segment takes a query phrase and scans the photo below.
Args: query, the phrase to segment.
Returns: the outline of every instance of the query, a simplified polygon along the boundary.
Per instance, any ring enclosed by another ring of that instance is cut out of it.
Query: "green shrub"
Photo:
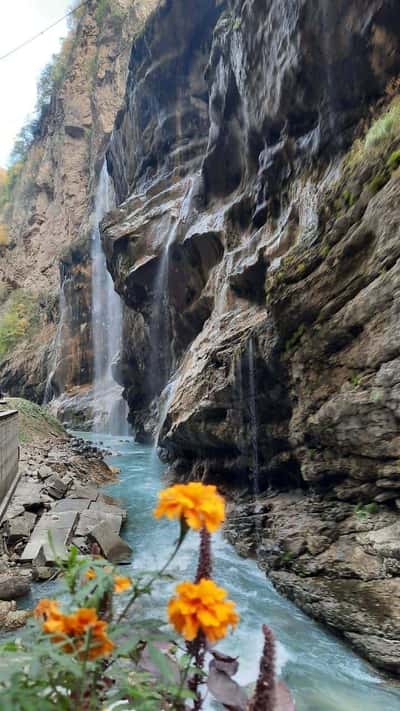
[[[366,135],[365,142],[365,148],[371,150],[395,138],[400,132],[400,99],[396,98],[391,104],[386,112],[378,119],[373,124]]]
[[[379,512],[379,505],[375,502],[371,502],[365,505],[359,504],[354,508],[354,512],[358,519],[362,520],[366,518],[370,515],[373,515]]]
[[[96,10],[95,15],[96,22],[100,25],[103,23],[110,10],[111,3],[110,0],[99,0],[97,6]]]
[[[36,300],[26,292],[19,290],[15,290],[11,296],[0,320],[0,358],[4,357],[15,345],[33,332],[37,326],[39,321],[39,314]]]
[[[389,157],[386,164],[388,169],[392,172],[397,169],[400,165],[400,149],[393,151]]]
[[[362,376],[359,374],[353,374],[355,375],[351,376],[350,381],[353,387],[356,388],[360,385],[362,380]]]
[[[379,173],[375,176],[371,180],[368,184],[368,187],[373,195],[377,194],[386,183],[388,182],[389,178],[388,174],[381,172],[383,173]]]

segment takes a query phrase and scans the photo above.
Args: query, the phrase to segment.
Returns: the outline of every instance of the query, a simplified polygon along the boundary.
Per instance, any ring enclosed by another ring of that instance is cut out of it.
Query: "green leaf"
[[[150,642],[147,646],[148,654],[152,662],[156,667],[159,671],[162,678],[164,682],[174,684],[176,680],[174,672],[174,663],[162,652],[153,645]]]

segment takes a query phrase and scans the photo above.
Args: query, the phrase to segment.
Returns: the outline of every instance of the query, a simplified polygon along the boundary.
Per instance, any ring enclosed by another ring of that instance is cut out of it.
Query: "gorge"
[[[112,0],[105,18],[96,17],[96,3],[91,1],[80,19],[64,82],[56,93],[1,216],[10,235],[7,244],[0,246],[0,319],[22,304],[28,322],[22,335],[1,351],[0,382],[9,393],[43,401],[69,426],[96,430],[96,419],[123,390],[135,439],[143,446],[157,440],[159,454],[174,480],[215,482],[231,500],[227,536],[241,554],[255,558],[277,590],[339,634],[378,669],[400,676],[400,332],[399,328],[400,176],[400,14],[395,0],[291,0],[164,0],[156,2]],[[105,203],[110,180],[116,204]],[[114,285],[104,271],[104,256]]]

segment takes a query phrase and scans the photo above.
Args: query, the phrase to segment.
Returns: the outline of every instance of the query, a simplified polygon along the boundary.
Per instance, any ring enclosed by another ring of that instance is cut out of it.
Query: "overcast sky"
[[[42,69],[60,48],[60,38],[65,37],[67,33],[66,23],[64,20],[54,28],[8,58],[0,61],[0,165],[5,167],[16,135],[27,117],[33,112],[36,98],[36,83]],[[9,0],[0,0],[0,57],[64,15],[71,5],[71,0]]]

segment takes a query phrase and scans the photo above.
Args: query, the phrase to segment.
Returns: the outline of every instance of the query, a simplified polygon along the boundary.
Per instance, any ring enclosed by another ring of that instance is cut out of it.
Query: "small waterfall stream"
[[[51,368],[47,379],[45,389],[43,401],[42,405],[48,405],[58,394],[55,387],[54,379],[58,368],[60,364],[63,331],[67,309],[65,290],[66,282],[68,281],[61,266],[59,301],[59,320],[57,328],[56,337],[54,343],[54,348]]]
[[[170,333],[169,277],[170,247],[175,238],[177,231],[178,221],[168,230],[167,240],[161,256],[159,266],[155,277],[153,298],[152,319],[150,330],[151,351],[149,372],[152,379],[156,376],[153,375],[158,372],[158,377],[162,386],[168,381],[171,368]]]
[[[92,267],[92,329],[94,360],[94,430],[98,432],[111,432],[115,434],[125,434],[129,431],[126,419],[127,411],[125,402],[122,398],[122,388],[114,381],[112,373],[112,363],[120,351],[122,328],[122,303],[119,295],[115,292],[112,278],[107,269],[105,256],[102,248],[99,224],[103,218],[115,205],[115,196],[111,180],[108,174],[106,163],[104,161],[99,177],[95,198],[91,249]]]
[[[259,474],[258,430],[256,396],[256,367],[254,349],[254,340],[251,336],[248,343],[247,357],[248,361],[249,389],[250,434],[252,457],[252,467],[251,476],[254,499],[255,526],[256,542],[257,550],[261,542],[261,521],[258,509],[258,504],[260,492]]]

